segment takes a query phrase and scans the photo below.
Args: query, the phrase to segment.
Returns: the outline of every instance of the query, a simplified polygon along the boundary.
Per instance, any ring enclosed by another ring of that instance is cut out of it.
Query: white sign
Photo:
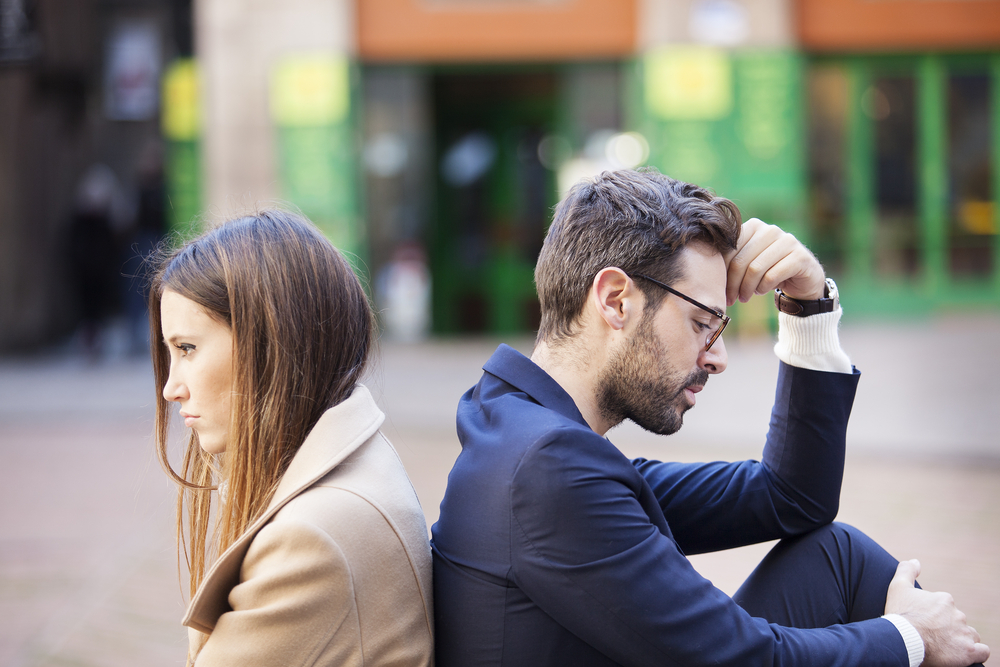
[[[161,58],[160,36],[156,24],[149,20],[129,20],[118,23],[108,37],[104,72],[105,110],[107,117],[113,120],[126,120],[139,121],[155,119],[158,110]]]

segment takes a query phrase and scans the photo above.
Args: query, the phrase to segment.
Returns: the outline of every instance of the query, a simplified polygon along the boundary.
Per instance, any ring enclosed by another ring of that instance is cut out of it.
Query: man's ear
[[[622,330],[630,318],[637,315],[641,306],[641,302],[638,297],[638,290],[626,273],[617,267],[609,267],[602,270],[595,275],[590,295],[590,300],[600,318],[613,330]]]

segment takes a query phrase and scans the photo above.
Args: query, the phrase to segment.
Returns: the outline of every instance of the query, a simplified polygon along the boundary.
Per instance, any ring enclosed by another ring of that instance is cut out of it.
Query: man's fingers
[[[915,584],[916,580],[920,572],[920,565],[919,561],[915,559],[900,561],[891,584],[904,585],[912,588]]]
[[[919,633],[925,645],[925,666],[955,667],[985,662],[990,654],[989,647],[981,642],[981,638],[976,630],[967,624],[965,614],[956,607],[952,596],[944,592],[930,592],[913,587],[922,567],[918,560],[907,560],[899,563],[888,589],[885,609],[886,613],[898,613],[907,619]]]
[[[788,236],[772,244],[751,266],[740,290],[740,297],[744,302],[755,295],[765,294],[780,286],[784,291],[799,295],[802,288],[799,283],[810,283],[815,279],[809,263],[812,258],[811,254],[792,237]]]
[[[782,243],[784,236],[793,240],[794,238],[786,235],[777,227],[760,223],[735,255],[730,258],[727,275],[727,302],[731,304],[741,298],[744,302],[753,295],[763,274],[791,248],[786,242]],[[744,240],[743,234],[740,241]]]
[[[819,298],[812,295],[823,285],[822,269],[812,254],[791,235],[783,234],[765,245],[763,241],[750,243],[745,250],[750,263],[744,264],[738,256],[730,265],[727,277],[727,299],[747,301],[754,295],[765,294],[779,286],[791,296],[799,298]],[[730,287],[734,293],[729,293]]]
[[[977,663],[985,663],[988,659],[990,655],[990,650],[988,646],[982,643],[977,640],[974,648],[972,662]]]
[[[757,219],[752,219],[745,222],[739,239],[737,251],[726,256],[727,266],[727,281],[726,292],[727,306],[739,301],[746,302],[754,295],[766,293],[779,286],[793,298],[819,298],[822,294],[824,275],[822,268],[815,256],[792,235],[773,225],[769,225]]]
[[[738,237],[736,249],[728,252],[724,254],[724,259],[727,265],[743,248],[757,229],[766,225],[762,221],[756,218],[751,218],[742,224],[740,233]]]

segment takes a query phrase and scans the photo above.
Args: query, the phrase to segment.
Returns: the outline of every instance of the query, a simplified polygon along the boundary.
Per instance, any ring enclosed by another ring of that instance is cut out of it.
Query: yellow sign
[[[991,235],[997,233],[995,206],[994,201],[986,201],[966,200],[959,203],[959,219],[964,230],[973,234],[982,235]]]
[[[350,99],[348,61],[346,57],[328,54],[286,56],[274,66],[271,73],[270,107],[272,118],[280,127],[314,127],[335,124],[347,117]]]
[[[733,81],[731,60],[726,51],[704,47],[663,47],[647,53],[644,59],[644,82],[646,106],[651,113],[665,120],[715,120],[724,118],[731,113],[733,105]]]
[[[189,141],[197,138],[200,131],[200,117],[197,67],[193,59],[182,59],[175,61],[167,70],[162,81],[162,114],[161,119],[163,135],[168,139],[176,141]]]

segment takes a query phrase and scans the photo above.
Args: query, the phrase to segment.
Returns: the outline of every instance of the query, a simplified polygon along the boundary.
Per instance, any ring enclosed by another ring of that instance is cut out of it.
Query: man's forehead
[[[686,246],[679,255],[680,275],[675,286],[683,291],[690,290],[689,295],[711,307],[725,312],[726,306],[727,266],[723,255],[707,244],[700,242],[696,242]]]
[[[705,242],[694,242],[684,247],[678,255],[679,264],[682,279],[687,279],[692,274],[703,273],[711,269],[719,271],[724,275],[728,268],[723,255]]]

